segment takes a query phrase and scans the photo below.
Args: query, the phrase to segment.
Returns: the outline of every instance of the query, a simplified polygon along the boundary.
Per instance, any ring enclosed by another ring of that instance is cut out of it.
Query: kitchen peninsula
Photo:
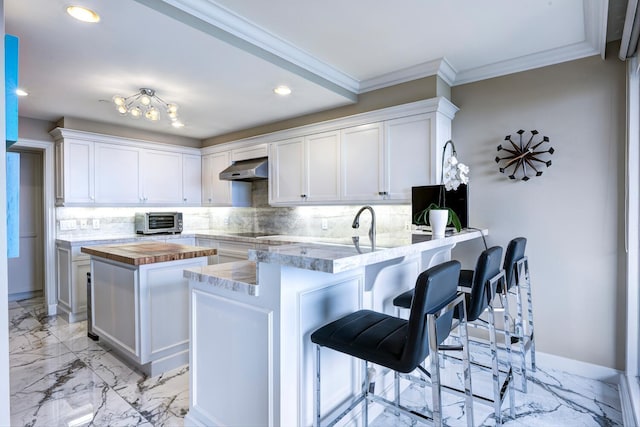
[[[191,296],[190,347],[190,407],[184,424],[195,425],[254,425],[269,426],[288,425],[309,426],[313,424],[313,379],[315,372],[315,355],[309,336],[315,329],[339,317],[362,308],[395,314],[391,301],[395,296],[414,286],[418,274],[425,269],[449,259],[453,248],[458,243],[480,237],[485,231],[464,231],[439,239],[407,233],[390,236],[378,235],[377,240],[379,247],[371,248],[366,237],[321,242],[315,241],[284,245],[249,251],[249,261],[187,269],[183,276],[189,279]],[[323,352],[323,365],[332,367],[322,373],[322,396],[324,415],[339,409],[342,404],[361,389],[362,379],[361,366],[348,358],[335,352]],[[376,387],[386,387],[390,385],[387,377],[378,377]]]
[[[92,317],[87,321],[92,322],[93,330],[99,337],[101,343],[107,344],[141,371],[153,376],[188,363],[188,345],[189,294],[186,280],[182,277],[184,269],[207,265],[207,256],[216,255],[216,249],[162,242],[148,242],[82,247],[81,252],[91,255],[91,291]]]

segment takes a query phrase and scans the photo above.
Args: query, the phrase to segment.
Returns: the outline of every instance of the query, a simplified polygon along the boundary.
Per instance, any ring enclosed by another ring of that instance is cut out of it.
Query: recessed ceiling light
[[[182,122],[178,121],[173,121],[172,124],[172,126],[176,128],[180,128],[184,127],[184,124]]]
[[[87,8],[80,6],[68,6],[66,10],[69,15],[76,19],[84,22],[95,23],[100,21],[99,15],[95,12]]]
[[[28,92],[23,89],[18,88],[18,89],[15,90],[16,95],[21,97],[28,96]]]
[[[274,89],[274,92],[279,95],[284,96],[291,94],[291,90],[289,87],[282,85],[283,86],[279,86]]]

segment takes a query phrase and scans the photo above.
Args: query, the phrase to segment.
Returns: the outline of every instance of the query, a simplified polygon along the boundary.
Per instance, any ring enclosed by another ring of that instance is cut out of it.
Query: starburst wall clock
[[[537,130],[530,131],[531,135],[527,142],[523,141],[524,130],[520,130],[516,133],[519,135],[519,142],[512,141],[511,135],[507,135],[504,140],[509,142],[510,146],[504,147],[498,144],[497,151],[499,152],[503,151],[507,154],[504,157],[496,156],[495,160],[499,167],[499,171],[508,175],[509,178],[513,180],[520,179],[527,182],[532,176],[541,176],[544,171],[540,170],[543,166],[549,167],[553,163],[547,158],[555,152],[552,146],[544,150],[544,145],[550,142],[548,136],[543,136],[541,141],[534,141],[539,133]]]

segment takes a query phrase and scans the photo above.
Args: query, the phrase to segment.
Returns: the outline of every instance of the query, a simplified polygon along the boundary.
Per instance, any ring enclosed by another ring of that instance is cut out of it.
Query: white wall
[[[625,65],[615,57],[615,49],[609,53],[606,61],[594,57],[452,88],[452,102],[460,108],[453,123],[453,136],[460,160],[471,166],[470,199],[470,219],[473,224],[490,228],[489,244],[506,245],[511,238],[522,235],[528,238],[527,252],[531,268],[536,328],[536,346],[540,351],[617,369],[624,370],[625,303],[624,202],[625,82]],[[518,129],[535,130],[549,137],[556,151],[552,157],[553,165],[540,177],[533,178],[528,182],[514,182],[499,173],[495,162],[496,148],[507,134],[514,134]],[[457,250],[456,255],[466,260],[465,264],[472,265],[482,245],[475,243]]]

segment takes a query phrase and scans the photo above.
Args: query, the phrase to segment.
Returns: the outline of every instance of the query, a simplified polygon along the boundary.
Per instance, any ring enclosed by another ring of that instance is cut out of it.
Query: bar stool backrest
[[[421,273],[417,279],[407,326],[407,339],[401,358],[404,364],[412,370],[419,364],[426,359],[429,353],[429,347],[427,317],[437,313],[456,298],[461,264],[457,261],[449,261],[433,267]],[[438,344],[442,343],[450,333],[454,309],[450,309],[436,319],[436,333]]]
[[[496,283],[488,288],[487,283],[501,272],[502,248],[499,246],[494,246],[482,252],[478,259],[474,273],[469,304],[467,311],[467,322],[475,321],[485,310],[494,296],[496,291]]]
[[[516,263],[524,257],[527,239],[523,237],[518,237],[511,240],[508,245],[505,255],[504,263],[503,267],[505,271],[505,278],[508,290],[514,285],[516,279],[515,275]],[[500,288],[497,292],[501,292]]]

